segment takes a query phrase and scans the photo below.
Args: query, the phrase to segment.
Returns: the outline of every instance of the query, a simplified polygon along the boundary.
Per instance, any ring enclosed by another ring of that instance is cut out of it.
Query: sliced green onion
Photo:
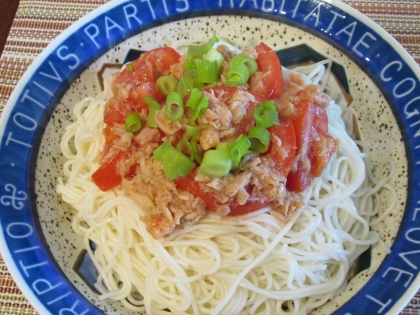
[[[203,59],[205,60],[212,61],[216,61],[217,65],[217,69],[219,70],[222,68],[223,64],[225,61],[225,59],[222,54],[215,49],[211,48],[204,56]]]
[[[197,131],[197,128],[187,125],[186,126],[185,131],[183,135],[183,139],[189,140]]]
[[[236,139],[232,141],[228,142],[222,142],[217,145],[216,150],[224,151],[228,153],[230,158],[232,161],[232,169],[236,169],[244,156],[251,153],[250,149],[251,143],[248,138],[248,137],[242,134]]]
[[[150,97],[146,97],[143,101],[148,105],[149,110],[149,114],[147,119],[146,126],[154,128],[157,128],[158,126],[154,118],[155,113],[161,109],[161,107],[159,103]]]
[[[193,155],[194,160],[200,164],[202,163],[203,158],[201,154],[199,149],[197,140],[200,129],[196,128],[194,133],[192,136],[190,141],[191,147],[192,157]]]
[[[189,159],[189,158],[173,147],[171,143],[166,141],[153,151],[154,160],[161,162],[163,171],[168,178],[172,180],[179,176],[184,177],[188,175],[191,170],[195,167],[195,163]]]
[[[208,150],[204,155],[203,160],[200,166],[200,172],[206,176],[215,177],[221,177],[227,175],[231,169],[232,163],[228,153],[224,151],[218,150]]]
[[[260,127],[251,127],[249,130],[248,134],[248,138],[251,144],[251,149],[256,152],[261,153],[263,153],[267,151],[269,146],[271,134],[270,133],[267,129]]]
[[[235,66],[239,64],[243,64],[246,65],[249,71],[250,75],[254,74],[258,69],[258,65],[256,61],[256,60],[251,57],[242,54],[238,54],[234,56],[231,61],[231,66],[235,67]]]
[[[256,60],[248,56],[242,54],[238,54],[233,57],[230,63],[229,69],[226,75],[226,83],[229,85],[238,85],[247,86],[247,82],[250,76],[256,72],[258,68],[258,64],[257,64]]]
[[[264,128],[268,128],[275,125],[280,125],[280,123],[278,113],[275,105],[273,100],[269,100],[261,103],[256,106],[253,114],[256,122],[256,126],[258,126]]]
[[[234,45],[233,41],[226,37],[219,37],[219,41],[222,41],[231,45]]]
[[[207,109],[209,105],[208,97],[205,94],[200,100],[196,108],[193,112],[190,118],[190,124],[193,125],[196,119],[200,117]]]
[[[226,74],[226,83],[227,85],[236,86],[246,86],[250,75],[249,71],[245,64],[239,64],[234,67],[230,67],[227,73]]]
[[[203,95],[203,93],[197,88],[193,88],[191,92],[190,96],[186,103],[186,107],[188,107],[193,111],[195,111],[196,110],[201,99]]]
[[[193,82],[197,74],[197,72],[196,68],[192,68],[194,69],[188,69],[184,71],[183,78],[190,79],[191,79]],[[194,64],[196,65],[196,63],[194,60]]]
[[[251,143],[247,136],[241,134],[237,139],[231,142],[229,153],[230,157],[231,158],[233,162],[235,162],[239,163],[243,157],[244,156],[249,154],[252,152],[249,150],[251,147]]]
[[[206,85],[203,83],[199,83],[197,79],[197,69],[195,68],[193,69],[189,69],[185,71],[184,72],[183,78],[190,79],[193,81],[193,87],[201,89]]]
[[[218,80],[218,73],[217,62],[215,61],[210,61],[202,59],[196,59],[197,69],[197,74],[196,79],[198,83],[216,83]]]
[[[218,40],[217,35],[216,37],[216,33],[214,30],[212,38],[205,44],[201,45],[191,45],[188,47],[188,51],[187,56],[190,57],[198,57],[202,56],[208,52]]]
[[[176,93],[177,92],[183,97],[191,93],[193,88],[193,79],[184,77],[179,80],[178,81],[176,89]]]
[[[182,139],[178,142],[177,146],[177,150],[182,153],[192,157],[193,158],[192,150],[191,147],[191,143],[186,139]]]
[[[128,115],[125,120],[126,131],[132,133],[136,132],[140,130],[142,126],[140,118],[140,115],[137,113],[133,112]]]
[[[177,81],[174,76],[169,75],[165,75],[167,76],[162,76],[157,79],[156,84],[162,93],[166,96],[171,92],[175,91],[177,87]]]
[[[181,119],[183,117],[184,113],[184,109],[182,96],[178,93],[176,92],[173,92],[169,93],[166,99],[166,115],[169,120],[173,121],[177,121]]]
[[[185,61],[183,66],[184,70],[196,69],[196,57],[187,57]]]
[[[133,71],[133,62],[129,62],[131,63],[128,63],[125,65],[127,72],[132,73]]]

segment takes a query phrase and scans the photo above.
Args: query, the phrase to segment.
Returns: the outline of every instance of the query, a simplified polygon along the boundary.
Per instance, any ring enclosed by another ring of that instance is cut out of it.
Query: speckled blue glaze
[[[300,28],[329,43],[345,54],[371,77],[390,105],[404,139],[408,169],[408,195],[404,217],[390,254],[385,259],[372,278],[350,301],[337,310],[334,314],[383,314],[389,311],[397,313],[419,287],[420,246],[420,224],[416,207],[420,202],[418,191],[420,155],[417,151],[420,146],[420,73],[416,64],[394,40],[374,23],[338,1],[298,0],[225,0],[209,1],[187,0],[165,0],[157,1],[143,1],[112,2],[98,9],[76,23],[56,39],[36,60],[19,83],[9,101],[1,119],[0,177],[0,239],[2,254],[19,286],[40,313],[85,315],[102,313],[69,282],[51,256],[39,228],[34,190],[34,171],[39,150],[39,141],[56,105],[70,85],[93,61],[126,39],[161,24],[186,18],[213,15],[246,15],[288,24]]]

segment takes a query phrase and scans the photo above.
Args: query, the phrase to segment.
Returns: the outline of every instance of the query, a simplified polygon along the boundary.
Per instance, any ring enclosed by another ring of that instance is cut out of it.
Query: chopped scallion
[[[193,80],[190,78],[186,78],[186,77],[184,78],[180,78],[182,79],[178,80],[176,91],[183,97],[191,93],[193,88]]]
[[[157,128],[158,126],[154,118],[155,113],[161,109],[161,107],[159,103],[150,97],[146,97],[144,100],[144,102],[148,105],[149,111],[148,117],[147,119],[146,126],[154,128]]]
[[[261,153],[263,153],[267,151],[269,146],[271,136],[270,132],[266,129],[261,127],[251,127],[249,130],[248,134],[248,138],[251,144],[251,149],[256,152]]]
[[[244,156],[250,154],[251,152],[250,150],[251,144],[249,140],[246,136],[242,134],[236,139],[232,141],[228,142],[222,142],[217,145],[216,150],[219,150],[224,151],[228,153],[230,158],[232,161],[232,169],[236,169],[239,165],[241,161]]]
[[[203,160],[200,166],[200,172],[205,175],[211,177],[221,177],[227,175],[231,169],[232,163],[228,153],[224,151],[218,150],[207,150],[204,155]]]
[[[196,57],[187,57],[185,61],[183,66],[184,70],[196,69]]]
[[[202,98],[203,94],[198,88],[193,88],[189,97],[189,98],[186,103],[186,107],[188,107],[193,111],[195,111],[196,110],[201,98]]]
[[[249,71],[250,75],[254,74],[258,69],[258,65],[256,61],[256,60],[251,57],[242,54],[238,54],[234,56],[231,61],[231,66],[235,66],[234,67],[239,64],[243,64],[246,65]]]
[[[128,115],[125,120],[126,131],[132,133],[136,132],[140,130],[142,126],[140,118],[140,115],[137,113],[133,112]]]
[[[256,72],[258,68],[258,64],[257,64],[256,60],[248,56],[242,54],[238,54],[233,57],[230,63],[229,69],[226,75],[226,83],[229,85],[238,85],[247,86],[247,82],[250,76]]]
[[[196,119],[200,117],[207,109],[209,105],[208,98],[205,94],[200,100],[197,105],[196,109],[193,112],[190,118],[190,124],[193,125]]]
[[[256,106],[253,114],[256,122],[256,126],[264,128],[268,128],[275,125],[280,125],[280,123],[277,110],[273,100],[269,100],[261,103]]]
[[[200,164],[202,163],[203,158],[198,147],[198,143],[197,140],[199,132],[199,128],[195,128],[195,130],[191,138],[190,142],[191,146],[191,150],[194,160]]]
[[[163,171],[168,178],[172,180],[179,176],[184,177],[188,175],[191,170],[195,167],[195,163],[175,148],[174,148],[170,142],[166,141],[153,151],[153,155],[155,160],[161,162]]]
[[[127,63],[125,66],[125,67],[127,71],[127,72],[132,73],[133,73],[133,62],[129,62],[131,63]]]
[[[191,146],[191,143],[186,139],[182,139],[178,142],[177,146],[177,150],[184,154],[185,154],[193,158]]]
[[[222,54],[215,49],[211,48],[204,56],[204,59],[210,61],[216,61],[217,65],[217,69],[220,70],[222,67],[225,60],[225,59]]]
[[[162,94],[166,96],[171,92],[175,91],[177,87],[177,81],[174,76],[169,75],[165,75],[167,76],[162,76],[157,79],[156,84],[162,93]]]
[[[198,83],[216,83],[218,80],[218,72],[217,63],[216,61],[212,61],[201,59],[197,58],[199,59],[196,59],[197,69],[197,74],[196,79]]]
[[[250,75],[249,71],[245,64],[239,64],[234,67],[231,66],[226,74],[226,83],[227,85],[236,86],[246,86]]]
[[[173,121],[177,121],[181,119],[183,117],[184,113],[184,109],[182,96],[178,93],[176,92],[173,92],[169,93],[166,99],[166,115],[169,120]]]
[[[188,47],[188,51],[187,56],[190,57],[200,57],[207,53],[213,46],[218,40],[217,35],[216,37],[216,33],[214,30],[212,38],[205,44],[201,45],[191,45]]]
[[[203,83],[199,83],[197,79],[197,69],[195,68],[193,69],[189,69],[184,71],[184,73],[183,78],[190,79],[191,79],[193,83],[193,87],[198,88],[203,88],[205,84]]]
[[[249,150],[251,146],[251,144],[249,140],[246,136],[242,134],[235,140],[231,142],[229,154],[232,161],[239,163],[241,161],[242,157],[251,153]]]

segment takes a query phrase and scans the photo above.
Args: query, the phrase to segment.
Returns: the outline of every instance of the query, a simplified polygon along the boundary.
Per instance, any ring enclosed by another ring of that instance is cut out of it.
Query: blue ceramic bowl
[[[384,156],[394,158],[396,170],[392,183],[397,192],[397,202],[390,213],[377,228],[383,240],[392,250],[387,256],[380,247],[373,247],[361,261],[366,263],[342,293],[314,313],[323,314],[398,314],[419,289],[420,243],[420,219],[417,213],[420,197],[418,193],[420,154],[420,71],[413,59],[393,38],[371,20],[337,0],[319,0],[297,1],[288,0],[258,1],[220,0],[216,1],[164,0],[160,1],[116,1],[108,3],[81,19],[64,32],[36,59],[17,85],[2,115],[0,126],[1,141],[0,154],[0,215],[1,225],[0,242],[2,255],[19,287],[38,311],[42,314],[130,314],[117,303],[99,300],[91,285],[94,281],[95,270],[85,254],[80,237],[74,234],[71,227],[72,210],[61,202],[55,191],[57,177],[61,175],[62,158],[58,145],[64,126],[71,121],[71,106],[84,97],[94,95],[100,90],[100,77],[106,76],[112,67],[136,56],[141,51],[183,40],[204,40],[216,29],[218,35],[228,37],[242,48],[264,41],[276,50],[285,66],[330,58],[333,62],[333,72],[344,94],[348,96],[345,100],[360,115],[359,130],[363,140],[368,143],[373,162],[377,163]],[[383,208],[387,206],[388,200],[385,193]]]

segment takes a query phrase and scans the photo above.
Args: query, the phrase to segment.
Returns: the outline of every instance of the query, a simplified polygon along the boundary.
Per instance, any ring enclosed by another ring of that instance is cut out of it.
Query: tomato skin
[[[338,150],[339,142],[332,137],[332,136],[328,134],[328,117],[325,109],[318,106],[316,106],[314,115],[315,127],[317,130],[316,136],[312,138],[311,145],[311,153],[310,157],[311,163],[311,174],[316,177],[320,176],[325,168],[329,163],[333,154]]]
[[[114,155],[106,159],[94,173],[93,172],[92,178],[94,182],[102,191],[106,191],[111,189],[117,186],[121,183],[122,179],[121,175],[118,172],[118,164],[125,156],[125,152],[121,151],[117,151]]]
[[[131,63],[130,70],[129,72],[126,66],[114,79],[115,84],[120,84],[124,82],[133,84],[136,86],[140,85],[146,82],[151,82],[156,83],[157,78],[168,73],[170,66],[178,62],[179,62],[180,57],[179,53],[172,48],[168,47],[160,47],[144,53],[138,58]]]
[[[144,109],[148,109],[148,105],[144,101],[145,97],[150,97],[160,103],[163,101],[164,97],[155,83],[150,82],[146,82],[131,90],[129,94],[127,99],[133,106],[134,111],[139,113]]]
[[[115,130],[110,125],[106,125],[104,129],[103,128],[103,133],[105,137],[105,143],[111,146],[121,137],[113,131]]]
[[[284,86],[281,63],[275,51],[268,46],[264,43],[260,43],[255,49],[257,50],[258,56],[256,60],[258,65],[258,71],[251,77],[249,82],[251,91],[264,95],[268,99],[277,99],[283,94],[284,90]],[[265,75],[268,73],[270,75]]]
[[[159,76],[167,75],[169,70],[172,65],[179,62],[180,55],[177,51],[170,47],[161,47],[149,51],[144,54],[139,58],[147,60],[152,64],[156,80]]]
[[[229,205],[230,209],[228,216],[237,216],[247,214],[261,209],[265,207],[270,203],[269,201],[263,202],[252,201],[248,200],[245,204],[241,205],[240,205],[235,202],[233,202]]]
[[[289,173],[286,186],[288,190],[301,192],[308,188],[312,181],[312,176],[320,176],[323,170],[329,162],[332,155],[338,150],[338,143],[328,133],[328,118],[325,109],[318,106],[313,102],[308,100],[303,100],[299,106],[299,113],[297,117],[292,120],[296,135],[296,144],[298,148],[298,152],[301,156],[297,163],[297,168]]]
[[[129,71],[126,66],[123,71],[122,71],[114,78],[114,82],[117,84],[125,83],[135,85],[133,86],[138,86],[146,82],[155,82],[156,80],[154,76],[154,73],[152,65],[149,61],[145,60],[135,60],[131,65],[131,70]]]
[[[119,124],[124,123],[126,117],[129,113],[134,111],[139,113],[144,109],[148,109],[148,105],[144,102],[144,98],[150,97],[159,102],[163,101],[164,97],[156,85],[157,78],[168,73],[171,66],[179,61],[180,54],[170,47],[160,47],[152,50],[143,54],[137,59],[131,63],[129,72],[126,66],[114,79],[114,83],[121,88],[127,87],[128,89],[126,97],[120,94],[113,97],[106,105],[104,116],[104,122],[109,125]]]
[[[132,111],[133,105],[129,102],[117,96],[114,96],[105,104],[104,119],[105,124],[109,125],[113,125],[117,123],[123,123],[127,115]]]
[[[192,171],[185,177],[178,177],[174,180],[176,185],[179,190],[185,191],[193,195],[194,197],[202,199],[206,206],[206,210],[211,211],[216,211],[217,207],[221,205],[221,203],[217,202],[210,192],[204,191],[200,186],[199,182],[196,182],[194,179],[197,173],[198,169]]]
[[[286,177],[289,173],[296,154],[296,136],[294,127],[292,122],[288,121],[283,123],[278,126],[273,126],[269,128],[269,130],[272,136],[271,137],[270,145],[268,150],[268,154],[274,162],[277,170],[279,172]],[[281,142],[280,147],[278,142],[274,140],[274,136],[278,138]]]

